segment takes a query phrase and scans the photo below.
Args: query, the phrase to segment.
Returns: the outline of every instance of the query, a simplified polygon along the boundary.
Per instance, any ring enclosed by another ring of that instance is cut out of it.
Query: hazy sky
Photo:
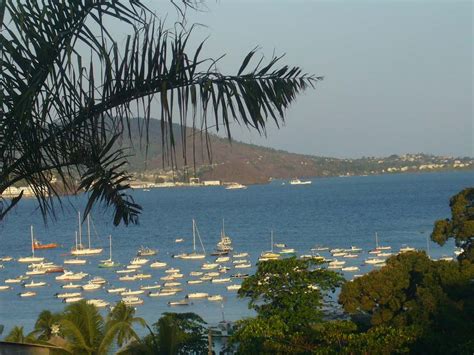
[[[259,137],[256,133],[236,127],[233,132],[236,139],[295,152],[329,156],[352,157],[419,152],[447,155],[474,156],[473,99],[472,85],[473,81],[473,6],[471,1],[358,1],[232,0],[206,1],[207,10],[189,14],[189,22],[201,22],[209,27],[197,30],[193,37],[196,43],[209,35],[203,54],[215,57],[223,53],[227,54],[218,67],[224,72],[236,73],[245,53],[258,45],[266,57],[271,57],[274,50],[277,54],[287,53],[283,63],[301,66],[305,71],[326,77],[315,90],[310,90],[300,97],[286,115],[286,126],[279,130],[272,126],[268,130],[268,137]],[[164,1],[148,1],[158,12],[169,11],[167,22],[171,25],[177,16]]]

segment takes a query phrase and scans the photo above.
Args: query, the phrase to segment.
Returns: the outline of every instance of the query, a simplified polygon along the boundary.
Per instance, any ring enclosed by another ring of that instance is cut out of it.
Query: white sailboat
[[[194,219],[192,220],[193,224],[193,252],[189,253],[185,253],[176,255],[173,257],[188,260],[195,260],[204,259],[205,257],[205,250],[198,230]],[[196,235],[197,233],[203,252],[204,253],[197,253],[196,250]]]
[[[221,233],[220,240],[217,244],[216,249],[219,252],[228,252],[233,250],[231,238],[225,234],[225,229],[224,218],[223,221]]]
[[[112,238],[110,234],[109,237],[109,247],[110,251],[109,255],[109,259],[105,260],[101,263],[99,265],[100,268],[112,268],[120,266],[121,264],[112,260]]]
[[[64,260],[64,264],[71,265],[82,265],[86,264],[87,260],[83,259],[75,258],[73,259],[68,259]],[[76,230],[75,232],[75,247],[77,250],[78,240],[78,234]]]
[[[18,259],[18,262],[23,263],[28,263],[43,262],[45,258],[43,257],[35,257],[34,246],[34,236],[33,227],[31,224],[30,228],[31,240],[31,244],[32,256],[28,257],[23,257]]]
[[[79,244],[76,245],[71,252],[71,254],[76,256],[89,255],[94,255],[102,253],[103,249],[101,248],[91,248],[90,235],[90,217],[88,214],[87,219],[87,224],[88,244],[88,248],[84,248],[82,244],[82,234],[81,225],[80,212],[78,212],[79,234]]]
[[[262,252],[260,257],[259,260],[260,261],[274,260],[280,258],[280,254],[274,252],[273,249],[274,242],[273,241],[273,229],[271,232],[271,250]]]

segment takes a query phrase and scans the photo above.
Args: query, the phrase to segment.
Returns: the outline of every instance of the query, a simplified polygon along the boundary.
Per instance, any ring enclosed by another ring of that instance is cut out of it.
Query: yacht
[[[210,295],[208,293],[202,292],[194,292],[196,293],[191,293],[186,295],[185,298],[192,299],[202,298],[206,298]]]
[[[188,280],[187,283],[188,284],[192,285],[193,284],[199,284],[203,283],[203,280]]]
[[[225,189],[228,190],[243,189],[247,189],[247,186],[243,185],[239,183],[232,183],[228,185],[227,185]]]
[[[349,267],[344,267],[343,266],[342,271],[348,272],[352,272],[359,271],[359,268],[356,266],[347,266]]]
[[[138,257],[134,258],[134,259],[130,261],[130,265],[143,265],[149,262],[149,260],[147,259],[142,258]]]
[[[225,234],[224,223],[224,218],[221,231],[220,240],[217,244],[216,248],[215,248],[217,252],[228,252],[233,250],[231,238]]]
[[[120,293],[121,296],[130,296],[142,294],[146,291],[139,289],[141,290],[133,290],[129,289]]]
[[[98,308],[102,308],[106,307],[110,305],[110,303],[105,301],[101,299],[90,299],[86,301],[87,303],[93,305]]]
[[[308,185],[312,183],[312,181],[302,181],[296,178],[297,179],[290,180],[289,184],[292,185]]]
[[[122,298],[122,302],[124,302],[126,306],[138,305],[143,304],[144,300],[140,298],[135,296],[127,296]]]
[[[189,302],[185,300],[180,300],[176,301],[169,301],[168,304],[170,306],[185,306],[189,305]]]
[[[164,262],[157,261],[151,264],[150,265],[151,268],[162,268],[167,266],[167,264],[168,263]]]
[[[64,271],[64,272],[62,275],[58,276],[55,277],[56,280],[61,281],[74,281],[81,280],[89,274],[83,272],[75,273],[74,273],[70,271]]]
[[[274,246],[273,239],[273,229],[271,232],[271,250],[262,252],[260,257],[259,260],[260,261],[274,260],[280,258],[280,254],[274,252],[273,249],[273,244]]]
[[[219,295],[211,295],[213,296],[208,296],[207,299],[209,301],[223,301],[223,296]]]
[[[109,251],[110,249],[109,255],[109,259],[101,261],[103,262],[98,265],[101,268],[113,268],[121,266],[121,264],[117,262],[113,261],[112,256],[112,238],[110,234],[109,237]]]
[[[63,298],[80,297],[81,295],[81,293],[79,292],[67,292],[65,293],[57,293],[54,295],[58,298]]]
[[[9,285],[0,285],[0,291],[2,291],[7,290],[11,288]]]
[[[26,257],[22,257],[18,259],[18,262],[23,263],[32,263],[43,262],[45,258],[43,257],[35,257],[35,255],[34,250],[35,252],[34,243],[33,227],[31,224],[30,228],[31,240],[31,244],[32,256]]]
[[[27,292],[19,293],[19,296],[22,297],[32,297],[37,295],[37,293],[33,291],[29,291]]]
[[[161,288],[161,285],[157,284],[153,285],[149,285],[141,286],[140,289],[143,290],[148,290],[157,289]]]
[[[118,287],[114,288],[111,288],[106,291],[109,293],[120,293],[126,291],[126,288],[124,287]]]
[[[33,279],[30,283],[26,283],[22,285],[26,288],[39,287],[46,286],[46,282],[34,282]]]
[[[402,253],[406,252],[415,251],[415,248],[407,246],[408,245],[404,245],[400,248],[399,252]]]
[[[143,246],[138,250],[137,255],[138,256],[152,256],[157,254],[157,251],[153,249],[147,247],[143,247]]]
[[[69,298],[65,298],[64,297],[63,302],[68,303],[72,303],[77,302],[83,300],[83,297],[71,297]]]
[[[151,292],[147,295],[150,297],[163,297],[176,295],[177,291],[166,291],[162,290],[160,291],[155,292]]]
[[[82,286],[82,289],[85,291],[93,291],[101,288],[102,286],[103,285],[92,283],[90,280],[88,283]]]
[[[214,278],[210,281],[213,283],[224,283],[229,282],[231,281],[230,277],[226,278]]]
[[[91,248],[90,233],[90,217],[88,214],[87,219],[87,226],[88,244],[88,248],[84,248],[82,244],[82,225],[80,215],[80,211],[78,214],[78,225],[79,231],[76,235],[76,243],[75,247],[71,250],[71,254],[75,256],[97,255],[98,254],[102,253],[103,249],[101,248]],[[79,239],[79,243],[77,243],[78,237]]]
[[[246,252],[241,252],[243,253],[239,253],[233,254],[233,258],[243,258],[248,256],[249,254]]]
[[[188,260],[195,260],[204,259],[205,257],[205,250],[198,230],[194,219],[192,220],[193,224],[193,252],[189,253],[185,253],[176,255],[173,257]],[[196,233],[198,237],[203,251],[203,253],[197,253],[196,250]]]
[[[226,287],[228,291],[229,290],[238,290],[242,287],[241,286],[240,284],[232,284],[234,285],[229,285]]]
[[[249,268],[251,267],[251,264],[249,263],[239,263],[241,264],[237,264],[233,267],[236,269]]]
[[[64,264],[71,265],[82,265],[86,264],[87,260],[83,259],[79,259],[75,258],[77,259],[68,259],[64,260]]]
[[[61,288],[68,289],[73,289],[82,288],[82,285],[78,284],[69,283],[61,286],[63,287]]]

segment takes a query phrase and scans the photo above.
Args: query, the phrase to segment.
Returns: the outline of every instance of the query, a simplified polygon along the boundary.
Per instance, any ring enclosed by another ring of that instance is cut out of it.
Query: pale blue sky
[[[235,73],[245,53],[257,45],[262,47],[262,53],[269,58],[274,50],[278,54],[287,53],[283,63],[301,66],[307,72],[326,77],[315,91],[309,91],[299,98],[286,115],[286,126],[279,130],[270,126],[267,138],[237,127],[234,131],[235,139],[300,153],[342,157],[377,156],[395,153],[420,152],[444,155],[474,156],[472,93],[473,71],[472,65],[473,47],[472,1],[349,1],[232,0],[208,1],[206,11],[189,14],[189,22],[201,22],[209,27],[197,30],[194,36],[196,42],[210,34],[203,54],[215,57],[223,53],[227,54],[219,66],[222,71]],[[177,16],[165,1],[150,1],[150,6],[160,12],[170,10],[167,22],[171,25]]]

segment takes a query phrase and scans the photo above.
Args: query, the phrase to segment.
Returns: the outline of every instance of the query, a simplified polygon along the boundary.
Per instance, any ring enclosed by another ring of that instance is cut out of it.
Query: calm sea
[[[143,296],[145,303],[137,308],[137,314],[150,323],[155,322],[164,311],[195,311],[211,324],[220,321],[224,313],[226,320],[235,320],[253,313],[247,309],[247,300],[237,299],[235,291],[227,291],[226,284],[213,284],[187,285],[189,272],[199,270],[203,261],[186,261],[173,259],[171,255],[192,250],[192,218],[196,220],[206,251],[211,251],[219,239],[223,218],[226,233],[231,237],[236,251],[249,252],[253,266],[261,251],[270,249],[270,231],[274,230],[274,243],[284,243],[297,250],[298,254],[308,254],[310,248],[317,244],[333,247],[348,247],[355,245],[365,249],[359,259],[347,259],[347,265],[360,266],[362,272],[370,271],[370,267],[362,265],[368,250],[375,246],[374,233],[378,232],[380,244],[389,245],[396,250],[405,244],[425,250],[434,220],[449,217],[449,198],[458,191],[474,184],[474,171],[462,172],[392,175],[360,177],[314,179],[311,185],[292,186],[276,180],[267,185],[250,186],[245,190],[226,190],[222,187],[155,189],[148,192],[134,191],[134,197],[144,208],[139,225],[114,228],[109,214],[98,209],[93,213],[92,246],[105,248],[101,256],[88,257],[89,263],[84,266],[72,266],[68,269],[105,277],[112,286],[125,286],[134,289],[156,282],[165,274],[163,269],[154,269],[144,266],[142,272],[153,274],[151,281],[119,282],[114,269],[101,269],[97,267],[99,261],[108,257],[108,234],[113,236],[113,259],[125,264],[131,260],[141,245],[159,249],[158,256],[151,258],[165,261],[171,266],[180,268],[185,275],[183,282],[184,292],[171,298],[150,298]],[[30,255],[30,224],[34,225],[36,237],[44,243],[58,242],[61,248],[36,252],[51,261],[61,263],[74,243],[74,232],[77,228],[77,207],[84,208],[85,198],[64,199],[62,207],[58,206],[57,217],[45,226],[35,200],[24,200],[0,225],[0,256],[10,255],[16,258]],[[4,336],[13,325],[23,325],[27,331],[31,330],[37,316],[44,308],[59,312],[65,305],[53,296],[56,292],[65,291],[54,278],[58,273],[38,277],[34,280],[46,280],[50,286],[36,289],[38,296],[24,299],[16,295],[24,289],[16,284],[12,290],[0,291],[0,323],[5,325]],[[189,307],[173,308],[168,306],[167,301],[181,299],[189,292],[202,292],[224,295],[224,303],[196,300]],[[14,262],[4,262],[4,268],[0,270],[0,285],[7,278],[16,277],[26,272],[27,266]],[[454,247],[452,243],[441,248],[429,242],[430,253],[434,257],[452,254]],[[88,298],[102,298],[115,303],[120,297],[109,294],[104,290],[84,292]],[[184,238],[184,243],[175,243],[175,238]],[[239,272],[254,272],[254,267]]]

